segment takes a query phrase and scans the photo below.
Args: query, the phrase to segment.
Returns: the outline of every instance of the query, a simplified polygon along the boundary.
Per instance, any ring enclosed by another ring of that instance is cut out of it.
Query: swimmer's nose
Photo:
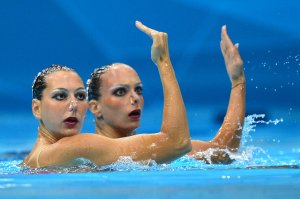
[[[140,98],[134,95],[131,95],[130,98],[130,104],[133,105],[138,105],[140,100],[138,99]]]
[[[75,113],[76,113],[78,105],[78,101],[76,100],[71,100],[69,107],[69,111]]]

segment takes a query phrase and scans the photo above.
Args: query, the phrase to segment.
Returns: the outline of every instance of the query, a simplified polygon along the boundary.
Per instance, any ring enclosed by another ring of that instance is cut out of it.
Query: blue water
[[[139,198],[143,197],[154,198],[231,198],[298,198],[300,193],[300,155],[299,136],[294,133],[294,137],[285,136],[286,133],[299,132],[299,127],[295,124],[294,129],[290,126],[291,132],[286,132],[284,118],[267,119],[264,114],[249,115],[246,119],[240,151],[236,154],[230,154],[237,160],[231,164],[225,165],[206,164],[185,156],[169,164],[158,165],[152,161],[143,164],[131,161],[130,157],[123,157],[117,162],[111,165],[99,167],[88,161],[81,159],[75,164],[69,167],[52,167],[36,169],[21,168],[19,165],[26,154],[26,150],[19,150],[16,145],[14,151],[8,151],[2,148],[0,158],[0,192],[1,198],[29,198],[33,197],[40,198],[60,197],[89,198],[103,197],[110,198]],[[193,135],[194,139],[199,138],[203,139],[203,135]],[[27,149],[26,145],[20,145],[20,148]],[[211,153],[207,150],[206,154]]]
[[[268,169],[258,170],[194,170],[170,172],[165,171],[159,172],[155,171],[143,172],[113,172],[70,174],[22,175],[1,177],[1,196],[14,198],[17,197],[35,197],[40,198],[61,197],[65,196],[79,198],[97,198],[101,197],[116,198],[139,198],[143,197],[148,198],[215,198],[219,197],[226,198],[299,198],[299,173],[291,169]]]

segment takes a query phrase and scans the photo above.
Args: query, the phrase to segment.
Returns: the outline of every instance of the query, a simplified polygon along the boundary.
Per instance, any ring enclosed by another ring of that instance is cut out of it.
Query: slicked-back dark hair
[[[32,98],[35,99],[41,100],[42,98],[42,93],[45,88],[46,88],[47,84],[45,79],[46,77],[47,76],[55,72],[60,71],[73,71],[75,70],[66,66],[56,64],[52,64],[52,65],[46,68],[40,72],[38,73],[33,82],[32,89]]]
[[[101,82],[101,76],[111,68],[115,64],[108,64],[110,65],[106,65],[99,68],[96,68],[91,74],[90,78],[87,82],[88,100],[88,101],[93,100],[98,100],[101,96],[100,92]]]

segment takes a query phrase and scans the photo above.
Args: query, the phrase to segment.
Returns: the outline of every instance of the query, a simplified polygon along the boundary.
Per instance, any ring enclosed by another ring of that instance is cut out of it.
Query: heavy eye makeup
[[[140,83],[140,85],[138,85],[135,87],[135,91],[138,95],[142,95],[143,91],[143,87]]]
[[[126,95],[127,91],[128,93],[129,88],[125,86],[120,86],[112,89],[112,93],[114,96],[118,96],[118,97]]]
[[[53,91],[52,96],[53,99],[60,101],[67,99],[70,95],[70,93],[67,89],[59,88],[61,89],[57,89]],[[82,88],[81,88],[77,90],[76,90],[74,94],[75,98],[79,100],[80,101],[84,101],[86,99],[87,93],[86,95],[86,90]]]
[[[52,93],[52,98],[59,101],[65,100],[67,97],[68,99],[69,93],[66,89],[58,89],[56,90]]]
[[[83,101],[86,100],[87,95],[86,90],[81,88],[82,89],[80,89],[75,92],[75,96],[79,101]]]

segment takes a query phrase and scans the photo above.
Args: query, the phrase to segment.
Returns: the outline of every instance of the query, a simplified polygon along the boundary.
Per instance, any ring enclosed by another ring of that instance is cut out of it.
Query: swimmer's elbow
[[[168,150],[171,155],[172,153],[173,158],[178,158],[188,153],[192,150],[192,146],[191,141],[188,130],[182,130],[179,132],[178,133],[178,129],[172,131],[171,132],[169,128],[167,128],[168,129],[167,131],[163,131],[163,130],[160,132],[160,136],[162,136],[160,140],[162,141],[163,140],[164,145],[168,147]]]
[[[190,138],[186,139],[182,142],[181,146],[182,144],[182,150],[186,153],[188,153],[192,151],[192,147],[191,140]]]
[[[190,152],[192,149],[191,139],[189,138],[185,138],[187,139],[181,139],[176,141],[173,145],[174,150],[176,150],[179,154],[184,155]]]

